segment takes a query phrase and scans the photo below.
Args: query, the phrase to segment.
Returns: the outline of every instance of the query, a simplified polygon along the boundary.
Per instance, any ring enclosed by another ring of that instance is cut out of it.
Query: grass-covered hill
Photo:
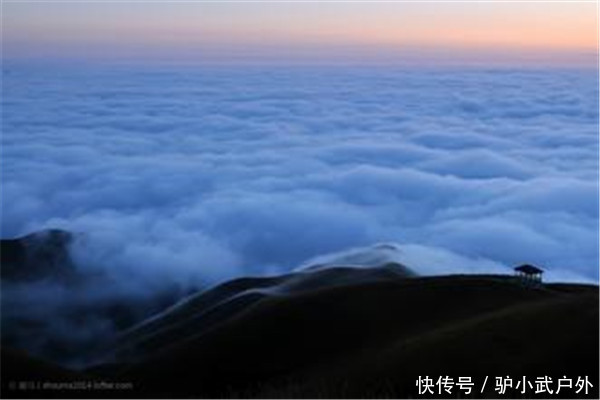
[[[416,380],[418,376],[472,376],[478,392],[485,377],[489,376],[486,391],[473,393],[471,397],[503,397],[494,391],[494,377],[507,375],[517,380],[525,376],[532,381],[540,375],[554,378],[588,376],[593,386],[587,397],[598,398],[599,348],[598,287],[593,285],[547,284],[537,287],[524,285],[511,277],[487,276],[404,277],[399,274],[387,274],[379,270],[377,279],[350,279],[352,272],[341,267],[321,274],[320,279],[347,282],[339,285],[303,284],[295,277],[298,290],[276,291],[290,281],[283,279],[233,281],[191,298],[124,333],[115,345],[116,361],[78,372],[89,379],[132,382],[134,388],[114,393],[121,397],[225,397],[370,398],[375,397],[418,398]],[[3,352],[3,371],[15,371],[12,365],[20,360],[13,355],[6,357]],[[72,397],[91,396],[89,392],[68,391],[59,394]],[[562,390],[560,397],[581,397],[573,391]],[[520,397],[517,391],[504,398]],[[3,395],[7,380],[3,372]],[[55,379],[64,379],[62,370]],[[31,364],[34,373],[40,367]],[[533,389],[524,397],[532,397]],[[461,397],[446,394],[441,397]]]

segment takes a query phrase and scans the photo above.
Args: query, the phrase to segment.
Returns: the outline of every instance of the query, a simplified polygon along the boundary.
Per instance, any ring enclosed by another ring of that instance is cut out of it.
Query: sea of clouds
[[[315,257],[381,242],[397,243],[407,267],[427,273],[501,272],[523,261],[542,266],[554,280],[598,281],[598,78],[596,70],[426,69],[411,68],[283,67],[50,67],[16,65],[4,67],[2,105],[2,238],[12,237],[46,228],[62,228],[80,234],[71,249],[78,266],[149,284],[206,285],[240,275],[266,275],[290,270]]]

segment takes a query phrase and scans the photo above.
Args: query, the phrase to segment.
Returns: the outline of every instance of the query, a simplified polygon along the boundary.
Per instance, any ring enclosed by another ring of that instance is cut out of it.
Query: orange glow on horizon
[[[35,53],[41,49],[48,52],[77,54],[82,48],[91,54],[97,49],[107,56],[111,53],[152,54],[168,57],[174,54],[191,54],[199,50],[218,58],[240,52],[253,53],[256,57],[286,48],[291,52],[310,54],[310,49],[321,55],[328,53],[333,58],[350,48],[354,53],[375,54],[372,49],[399,51],[406,49],[437,49],[447,53],[502,53],[553,52],[567,54],[598,54],[598,28],[597,5],[593,3],[419,3],[365,3],[227,3],[174,3],[122,4],[70,3],[51,7],[39,3],[23,6],[12,2],[6,8],[3,19],[7,54]]]

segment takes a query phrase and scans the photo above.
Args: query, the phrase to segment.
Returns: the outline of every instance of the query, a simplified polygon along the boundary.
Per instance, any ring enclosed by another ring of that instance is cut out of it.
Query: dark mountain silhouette
[[[103,357],[107,343],[112,343],[114,334],[135,324],[173,304],[189,293],[174,285],[165,284],[150,293],[130,294],[127,289],[127,282],[116,282],[114,278],[100,270],[88,270],[76,264],[70,254],[70,247],[77,238],[73,233],[56,229],[50,229],[33,233],[22,237],[0,240],[2,302],[1,325],[1,347],[22,349],[48,361],[57,361],[63,364],[86,364],[90,358]]]
[[[73,239],[73,234],[64,230],[52,229],[37,232],[17,238],[0,240],[0,260],[1,264],[0,275],[2,280],[15,281],[30,281],[49,278],[54,279],[66,280],[74,278],[75,270],[67,248]]]
[[[132,382],[134,389],[112,392],[116,397],[213,397],[312,398],[419,397],[415,383],[418,376],[471,376],[480,386],[484,377],[509,376],[513,378],[547,376],[554,378],[588,376],[594,386],[587,396],[576,395],[574,391],[562,391],[561,398],[578,397],[598,398],[598,287],[589,285],[549,284],[535,288],[523,286],[508,277],[482,276],[448,276],[409,279],[395,278],[309,290],[283,295],[264,294],[261,298],[215,320],[195,331],[195,318],[204,319],[205,305],[214,306],[217,297],[229,298],[230,294],[213,292],[203,300],[199,295],[125,334],[125,343],[137,351],[135,360],[118,360],[76,372],[97,381]],[[16,363],[22,370],[33,363],[11,355],[2,359],[3,371],[11,371]],[[98,393],[63,391],[58,394],[67,397],[94,396]],[[500,397],[491,382],[485,392],[474,397]],[[253,280],[239,280],[220,289],[248,286]],[[64,369],[59,369],[53,380],[63,380]],[[531,392],[527,397],[548,397]]]
[[[509,376],[516,380],[525,376],[532,380],[542,375],[553,378],[587,376],[594,386],[586,395],[562,390],[560,398],[588,397],[598,399],[599,349],[598,285],[560,284],[525,285],[512,276],[464,275],[420,277],[401,264],[388,262],[368,268],[342,265],[318,265],[280,276],[239,278],[191,295],[169,307],[156,310],[145,320],[122,325],[115,340],[102,341],[103,361],[91,367],[70,369],[40,360],[2,339],[2,397],[109,397],[194,398],[211,397],[298,398],[401,398],[436,397],[418,395],[416,383],[417,376],[472,376],[478,391],[486,375],[490,379],[486,391],[473,393],[472,397],[523,397],[516,392],[502,396],[494,391],[496,376]],[[26,378],[54,382],[124,382],[129,386],[116,390],[35,389],[20,392],[9,384]],[[531,390],[525,397],[548,397],[547,393],[536,394]],[[437,397],[462,397],[457,394],[443,394]],[[99,311],[79,309],[85,315]]]
[[[171,346],[175,337],[177,341],[186,340],[191,336],[196,336],[220,323],[248,310],[251,306],[261,301],[278,298],[285,298],[332,288],[374,282],[389,281],[416,276],[414,272],[402,265],[394,263],[387,263],[379,267],[363,268],[337,266],[312,268],[276,277],[236,279],[217,286],[212,289],[189,297],[165,312],[127,331],[120,337],[117,347],[119,356],[127,359],[145,356]]]
[[[287,296],[266,296],[242,312],[203,331],[181,335],[174,331],[163,331],[163,343],[172,335],[168,346],[159,346],[160,351],[121,369],[117,375],[137,382],[147,396],[240,397],[417,397],[415,382],[418,375],[505,376],[537,376],[588,375],[594,382],[597,396],[598,356],[598,288],[593,286],[553,284],[538,288],[524,287],[510,278],[475,275],[405,279],[393,279],[307,291]],[[191,323],[196,315],[188,312],[177,324]]]

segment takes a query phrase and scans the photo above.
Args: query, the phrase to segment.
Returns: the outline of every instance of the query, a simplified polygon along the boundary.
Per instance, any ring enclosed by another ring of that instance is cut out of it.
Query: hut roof
[[[543,270],[539,268],[532,265],[526,264],[524,264],[514,268],[517,271],[522,272],[526,274],[540,274],[544,272]]]

